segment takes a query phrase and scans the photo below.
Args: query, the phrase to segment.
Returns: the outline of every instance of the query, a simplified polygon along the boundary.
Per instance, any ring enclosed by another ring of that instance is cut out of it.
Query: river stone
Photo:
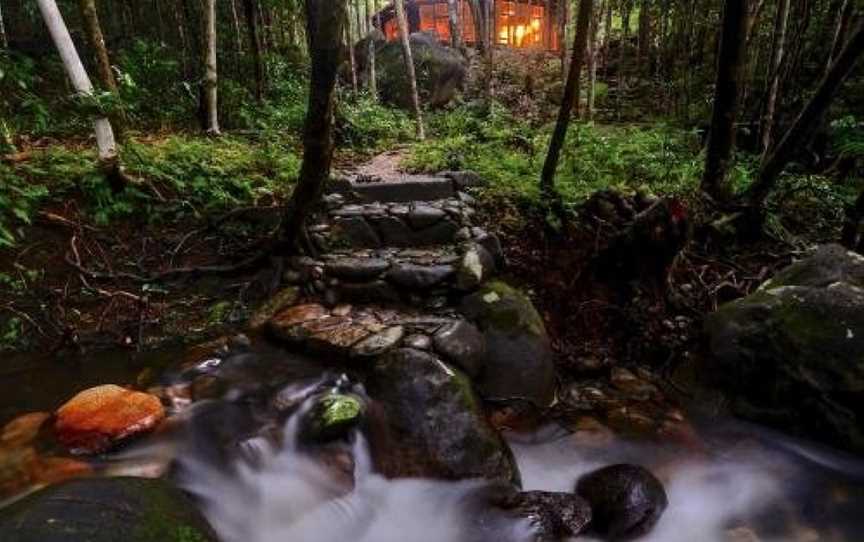
[[[292,305],[299,299],[300,291],[298,287],[294,286],[283,289],[280,291],[258,309],[250,319],[249,327],[254,330],[260,329],[279,312]]]
[[[429,227],[446,217],[446,213],[440,209],[424,204],[415,204],[411,209],[408,215],[408,219],[412,227],[416,229],[421,229]]]
[[[435,286],[447,280],[454,272],[454,268],[449,265],[420,265],[408,263],[401,263],[393,266],[387,273],[385,279],[397,286],[410,290],[426,290]]]
[[[419,333],[415,333],[405,338],[403,343],[406,347],[421,350],[429,350],[432,346],[432,340],[430,336]]]
[[[345,281],[338,286],[338,296],[340,300],[349,300],[355,303],[395,303],[400,301],[400,296],[390,284],[383,280],[377,280],[370,282],[350,283]]]
[[[668,505],[668,499],[662,483],[648,470],[638,465],[620,464],[606,467],[587,474],[580,478],[576,485],[576,492],[590,504],[592,512],[590,528],[605,538],[612,540],[628,540],[645,535],[655,526]]]
[[[331,233],[332,244],[336,246],[346,246],[356,248],[376,248],[381,246],[381,241],[377,234],[366,220],[361,216],[354,216],[352,217],[342,217],[335,220],[333,229]]]
[[[396,346],[404,336],[404,328],[401,326],[392,326],[379,333],[368,337],[355,345],[352,349],[352,354],[359,357],[375,356],[379,355]]]
[[[325,266],[326,273],[331,276],[348,280],[357,281],[361,281],[370,280],[376,278],[390,267],[390,263],[384,259],[372,258],[357,258],[350,257],[346,258],[341,258],[328,262]]]
[[[864,258],[833,244],[819,249],[811,256],[784,269],[752,295],[725,305],[705,320],[710,355],[704,361],[703,372],[731,398],[731,409],[739,416],[855,452],[864,453],[864,288]]]
[[[115,542],[121,539],[125,542],[217,542],[218,538],[196,506],[184,493],[162,480],[155,479],[115,477],[80,479],[46,488],[0,510],[0,540],[11,542]]]
[[[414,234],[410,227],[403,221],[396,217],[388,215],[377,217],[371,217],[370,221],[377,230],[384,245],[399,247],[406,247],[414,244]]]
[[[414,349],[402,348],[390,351],[378,360],[368,385],[370,394],[379,404],[382,418],[370,424],[370,443],[377,470],[387,477],[424,477],[444,479],[480,478],[519,482],[518,468],[507,445],[486,419],[481,402],[474,392],[466,375],[459,370],[451,368],[434,355]]]
[[[364,411],[363,402],[356,396],[344,394],[333,393],[322,396],[315,402],[308,412],[303,415],[298,437],[301,442],[306,444],[323,443],[347,437],[352,429],[358,426],[362,419]]]
[[[517,290],[500,281],[490,281],[479,290],[463,299],[462,310],[467,317],[476,322],[486,338],[486,358],[485,369],[477,381],[481,395],[488,400],[502,400],[523,399],[541,407],[548,406],[554,398],[555,386],[554,362],[550,345],[543,321],[528,297]]]
[[[127,438],[152,430],[165,416],[165,411],[158,397],[145,393],[133,391],[114,385],[103,385],[83,391],[59,408],[56,414],[55,435],[64,446],[77,453],[99,453],[107,450]]]
[[[435,351],[447,360],[465,371],[469,377],[475,378],[482,372],[486,354],[486,345],[484,336],[472,323],[461,320],[445,327],[434,335],[433,342]]]
[[[283,335],[296,325],[309,321],[320,319],[329,315],[329,311],[323,306],[319,304],[305,304],[295,306],[280,312],[271,319],[268,325],[270,331],[279,336]]]
[[[479,287],[482,283],[490,278],[495,272],[495,261],[493,257],[482,245],[474,243],[470,245],[461,258],[456,277],[456,286],[459,290],[466,291],[472,291]]]
[[[461,227],[452,220],[448,218],[437,222],[431,226],[415,232],[414,239],[418,246],[430,246],[450,243],[454,241]]]

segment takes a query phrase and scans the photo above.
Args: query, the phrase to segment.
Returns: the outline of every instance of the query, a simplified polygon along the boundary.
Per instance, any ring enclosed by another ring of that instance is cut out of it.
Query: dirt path
[[[379,179],[383,181],[396,181],[403,180],[408,174],[401,170],[400,165],[401,161],[408,153],[409,147],[398,147],[377,155],[370,160],[359,165],[350,168],[346,168],[345,173],[349,173],[355,175],[359,178],[372,179]]]

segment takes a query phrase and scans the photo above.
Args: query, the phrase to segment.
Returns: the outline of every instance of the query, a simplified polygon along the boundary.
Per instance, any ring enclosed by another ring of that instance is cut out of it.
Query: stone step
[[[365,175],[335,175],[328,186],[330,193],[340,195],[345,201],[353,203],[405,203],[415,201],[428,201],[446,199],[456,197],[458,192],[468,188],[479,186],[481,182],[477,174],[467,171],[447,171],[434,176],[428,175],[402,175],[384,178]]]
[[[325,252],[348,248],[423,247],[449,244],[470,239],[474,199],[469,195],[459,192],[456,197],[412,203],[378,202],[364,204],[346,203],[340,195],[334,194],[325,197],[326,212],[319,213],[309,230],[318,250]]]
[[[484,280],[488,280],[504,267],[505,263],[500,243],[496,237],[478,228],[474,228],[469,239],[457,245],[446,245],[428,249],[406,249],[391,247],[379,249],[360,249],[336,251],[325,254],[318,258],[299,258],[291,263],[301,279],[312,285],[315,294],[322,295],[330,305],[342,302],[363,303],[404,304],[429,308],[439,308],[445,306],[453,299],[476,289]]]
[[[335,361],[356,363],[358,369],[367,368],[374,358],[399,348],[410,348],[434,353],[463,370],[470,376],[476,376],[483,369],[484,339],[480,330],[453,311],[426,312],[409,309],[392,309],[375,306],[360,307],[344,304],[329,308],[319,304],[310,303],[291,307],[274,316],[267,325],[267,330],[272,338],[289,348],[311,354],[328,356]]]

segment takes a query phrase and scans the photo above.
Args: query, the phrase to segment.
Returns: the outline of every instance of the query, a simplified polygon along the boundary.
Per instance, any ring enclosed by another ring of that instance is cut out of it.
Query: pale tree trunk
[[[55,0],[37,0],[39,9],[60,56],[67,74],[77,94],[83,97],[93,96],[94,88],[76,50],[66,25]],[[104,117],[95,119],[94,123],[99,163],[107,170],[115,170],[119,167],[116,143],[110,121]]]
[[[242,35],[238,13],[236,4],[236,0],[230,0],[230,3],[232,19],[235,35],[235,46],[238,53],[243,53],[243,44]]]
[[[603,0],[601,0],[592,18],[589,38],[587,66],[589,77],[586,100],[586,109],[585,116],[586,120],[592,120],[595,112],[595,100],[598,58],[599,54],[599,29],[605,9]],[[608,28],[604,31],[608,32]]]
[[[826,68],[826,74],[834,60],[841,51],[843,47],[852,17],[854,10],[854,0],[844,0],[843,4],[839,12],[833,38],[832,47]]]
[[[204,42],[205,46],[204,57],[204,81],[206,124],[206,132],[211,135],[220,135],[220,129],[218,119],[218,87],[217,54],[216,15],[216,0],[206,0],[204,14]]]
[[[702,190],[716,199],[725,200],[730,195],[727,183],[727,175],[735,142],[735,125],[738,113],[742,71],[744,64],[747,24],[748,17],[747,0],[726,0],[719,56],[718,60],[713,111],[707,150],[705,168],[701,184]]]
[[[344,23],[347,18],[345,0],[306,0],[306,33],[310,57],[310,91],[303,138],[304,143],[303,160],[297,184],[286,207],[282,225],[283,239],[288,242],[290,250],[296,250],[305,244],[311,250],[311,244],[306,235],[304,224],[321,198],[325,184],[330,177],[333,149],[334,92],[341,53],[341,45],[344,34]]]
[[[563,98],[543,168],[540,183],[541,192],[546,199],[553,199],[555,191],[554,179],[557,168],[561,150],[565,141],[574,102],[579,95],[580,78],[588,37],[589,26],[593,11],[594,0],[581,0],[577,17],[577,25],[573,43],[570,66],[565,85]]]
[[[459,14],[459,0],[447,0],[451,45],[453,48],[461,50],[463,46],[462,40],[460,19]]]
[[[4,48],[8,48],[8,40],[6,32],[5,25],[2,12],[2,5],[0,5],[0,45]]]
[[[409,83],[413,111],[416,124],[416,138],[420,140],[425,140],[425,132],[423,123],[414,64],[410,44],[407,22],[403,0],[395,0],[396,13],[405,66]]]
[[[613,0],[607,0],[606,4],[605,21],[604,27],[605,29],[605,33],[603,43],[603,55],[605,60],[604,73],[604,77],[608,78],[608,71],[610,52],[612,31],[613,11]]]
[[[368,17],[367,23],[369,30],[367,37],[369,42],[368,47],[369,77],[369,92],[373,99],[377,101],[378,97],[377,82],[376,55],[376,48],[375,37],[377,33],[373,31],[374,29],[373,19],[374,15],[371,0],[366,0],[367,13]],[[374,9],[377,11],[377,4]]]
[[[346,16],[344,35],[345,33],[345,42],[349,55],[350,71],[351,75],[352,89],[355,93],[358,91],[358,81],[356,61],[352,41],[350,25],[350,19]]]
[[[818,88],[771,154],[763,160],[757,181],[750,187],[747,195],[752,208],[756,210],[761,209],[765,199],[772,189],[782,171],[812,136],[814,129],[819,126],[839,89],[852,72],[864,52],[864,20],[857,27],[821,82]]]
[[[772,47],[772,56],[769,71],[769,85],[761,129],[761,146],[763,157],[768,154],[772,141],[772,134],[777,101],[780,85],[780,71],[784,58],[786,37],[790,0],[778,0]]]
[[[97,70],[101,86],[105,91],[110,92],[116,96],[119,94],[116,80],[113,71],[101,27],[96,6],[95,0],[79,0],[79,5],[86,32],[88,43],[95,53]],[[125,121],[121,112],[117,111],[110,116],[117,133],[118,138],[123,139],[122,135]]]
[[[244,10],[247,26],[248,36],[253,58],[255,82],[255,95],[257,103],[262,103],[264,98],[265,90],[265,70],[263,57],[258,15],[254,0],[243,0]]]
[[[483,0],[467,0],[471,11],[474,25],[475,43],[475,47],[479,53],[485,52],[485,34],[484,9],[480,3]]]
[[[494,78],[494,49],[497,38],[495,34],[495,30],[494,9],[493,0],[485,0],[483,4],[484,6],[484,25],[485,40],[487,45],[484,51],[485,63],[484,93],[485,95],[485,108],[487,113],[491,112],[494,92],[493,86]]]

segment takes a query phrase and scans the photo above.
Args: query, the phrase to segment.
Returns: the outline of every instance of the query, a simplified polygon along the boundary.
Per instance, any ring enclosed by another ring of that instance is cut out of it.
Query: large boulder
[[[91,478],[71,481],[44,489],[0,510],[0,540],[11,542],[113,542],[119,539],[129,542],[214,542],[218,539],[212,529],[193,503],[184,493],[162,480],[137,478]]]
[[[464,86],[467,70],[466,62],[460,53],[439,43],[436,37],[423,33],[414,33],[409,37],[421,102],[428,107],[440,107],[449,103]],[[401,42],[397,40],[378,45],[376,62],[379,90],[382,98],[390,103],[407,109],[411,107],[411,92],[403,57]]]
[[[707,318],[705,327],[710,349],[706,362],[708,375],[732,398],[732,409],[738,415],[800,435],[818,439],[849,450],[864,452],[864,289],[864,258],[837,245],[828,245],[820,248],[807,258],[784,269],[752,295],[728,304]]]
[[[486,362],[477,382],[480,393],[485,399],[496,401],[525,400],[541,407],[547,406],[554,399],[555,385],[554,362],[548,336],[542,318],[526,295],[500,281],[490,281],[479,290],[463,300],[462,309],[466,316],[476,322],[486,338]]]
[[[518,470],[508,446],[486,419],[481,402],[474,392],[468,377],[459,370],[449,366],[432,354],[420,350],[401,348],[388,353],[379,359],[369,382],[369,392],[380,408],[376,411],[374,402],[369,412],[372,453],[377,469],[387,477],[428,477],[446,479],[481,478],[519,482]]]

